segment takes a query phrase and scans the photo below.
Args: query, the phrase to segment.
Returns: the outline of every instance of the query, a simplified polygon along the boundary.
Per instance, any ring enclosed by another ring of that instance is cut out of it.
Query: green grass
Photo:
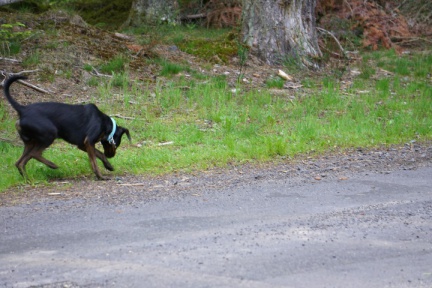
[[[348,90],[342,91],[337,81],[329,77],[316,79],[308,78],[304,80],[307,90],[305,95],[292,100],[287,96],[274,96],[265,88],[258,90],[236,89],[243,92],[233,93],[227,83],[225,77],[216,77],[207,79],[189,78],[170,79],[151,88],[144,83],[128,81],[129,77],[123,72],[114,75],[113,79],[99,84],[97,92],[91,100],[109,115],[120,114],[134,119],[117,119],[119,125],[130,128],[134,144],[124,141],[112,163],[116,170],[112,175],[131,174],[155,174],[179,171],[192,171],[225,166],[232,163],[259,162],[293,157],[313,151],[320,153],[330,150],[342,150],[354,147],[372,147],[405,143],[411,140],[426,141],[432,139],[432,85],[429,78],[432,73],[432,54],[414,54],[398,56],[389,50],[365,54],[365,63],[377,63],[379,68],[390,71],[392,75],[380,75],[378,67],[373,77],[357,77]],[[58,140],[53,147],[46,151],[46,157],[61,167],[57,170],[52,170],[33,160],[29,162],[27,168],[32,184],[49,183],[50,180],[86,176],[93,177],[86,154]],[[14,166],[23,149],[0,141],[0,151],[3,160],[0,165],[0,191],[24,183]],[[0,106],[1,127],[0,134],[13,139],[15,115],[10,115]],[[159,144],[173,142],[167,146]]]
[[[285,81],[279,77],[272,77],[268,79],[267,79],[265,83],[267,88],[275,88],[282,89],[284,85]]]
[[[160,72],[160,76],[170,76],[178,74],[183,71],[189,72],[191,71],[188,66],[181,65],[164,60],[159,61],[159,63],[162,67]]]
[[[129,61],[128,58],[122,55],[118,55],[114,57],[114,58],[107,62],[102,64],[100,67],[100,72],[108,74],[125,71],[124,70],[126,66]]]
[[[124,31],[126,33],[136,35],[138,41],[141,41],[142,44],[157,43],[164,43],[168,45],[180,45],[184,42],[188,40],[192,32],[194,34],[193,38],[199,41],[203,39],[218,39],[225,38],[230,29],[208,29],[203,27],[197,26],[192,26],[194,27],[179,25],[175,26],[169,25],[159,25],[156,30],[153,26],[130,27]],[[141,37],[138,35],[144,35]],[[184,43],[186,45],[188,44]]]
[[[38,65],[40,62],[40,55],[39,51],[36,51],[34,52],[24,59],[22,65],[25,67],[32,67]]]

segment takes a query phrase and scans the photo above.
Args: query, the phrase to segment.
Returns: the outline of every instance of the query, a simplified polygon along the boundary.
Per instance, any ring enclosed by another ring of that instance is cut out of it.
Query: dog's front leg
[[[103,177],[98,168],[96,160],[96,150],[94,144],[89,143],[88,139],[86,138],[84,142],[85,151],[86,151],[89,157],[90,163],[94,172],[98,179],[103,180],[107,180],[107,178]]]
[[[97,149],[95,149],[95,156],[102,161],[105,168],[110,171],[114,171],[114,169],[112,165],[110,163],[107,158],[102,152]],[[79,149],[85,152],[87,152],[87,148],[84,146],[78,146]]]
[[[110,171],[114,171],[114,169],[110,163],[109,162],[107,158],[102,152],[97,149],[95,149],[96,155],[96,157],[102,161],[105,168]]]

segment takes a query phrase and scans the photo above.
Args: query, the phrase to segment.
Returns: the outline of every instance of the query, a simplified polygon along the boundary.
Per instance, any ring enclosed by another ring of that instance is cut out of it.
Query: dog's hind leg
[[[20,158],[19,158],[15,164],[19,172],[23,177],[27,178],[26,175],[25,166],[27,163],[31,158],[29,155],[33,149],[34,149],[35,145],[34,141],[30,141],[28,142],[24,142],[24,149],[23,153]]]
[[[22,155],[19,159],[15,164],[19,171],[22,176],[27,177],[25,176],[26,174],[25,167],[29,160],[33,158],[53,169],[57,169],[58,167],[57,165],[43,157],[42,155],[43,151],[47,148],[46,145],[41,144],[37,142],[34,140],[23,143],[25,144],[24,150]]]
[[[33,158],[53,169],[57,169],[59,167],[57,165],[42,156],[43,151],[49,147],[54,141],[57,136],[57,131],[55,127],[52,123],[41,122],[35,121],[31,122],[27,119],[21,119],[16,122],[16,128],[19,133],[21,138],[25,145],[25,149],[22,157],[22,161],[19,160],[21,167],[25,166],[28,161]]]
[[[43,151],[48,147],[46,147],[41,146],[36,149],[33,149],[31,153],[31,157],[46,165],[50,168],[53,169],[57,169],[58,167],[57,165],[43,157],[42,155]]]

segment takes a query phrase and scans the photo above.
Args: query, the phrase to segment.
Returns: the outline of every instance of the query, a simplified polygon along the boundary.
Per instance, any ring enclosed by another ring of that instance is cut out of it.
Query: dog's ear
[[[127,136],[129,141],[131,142],[131,138],[129,130],[126,128],[121,127],[122,131],[121,135],[123,135],[125,133]]]

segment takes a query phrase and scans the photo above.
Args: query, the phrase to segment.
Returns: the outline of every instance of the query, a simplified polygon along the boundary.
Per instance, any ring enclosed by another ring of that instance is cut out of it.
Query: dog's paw
[[[110,171],[114,171],[114,169],[111,164],[107,161],[105,162],[104,160],[103,164],[106,169]]]
[[[112,171],[114,171],[114,168],[110,165],[108,166],[104,166],[107,170]]]
[[[98,178],[97,179],[101,181],[108,181],[112,179],[109,177],[104,176],[100,175],[96,177]]]

